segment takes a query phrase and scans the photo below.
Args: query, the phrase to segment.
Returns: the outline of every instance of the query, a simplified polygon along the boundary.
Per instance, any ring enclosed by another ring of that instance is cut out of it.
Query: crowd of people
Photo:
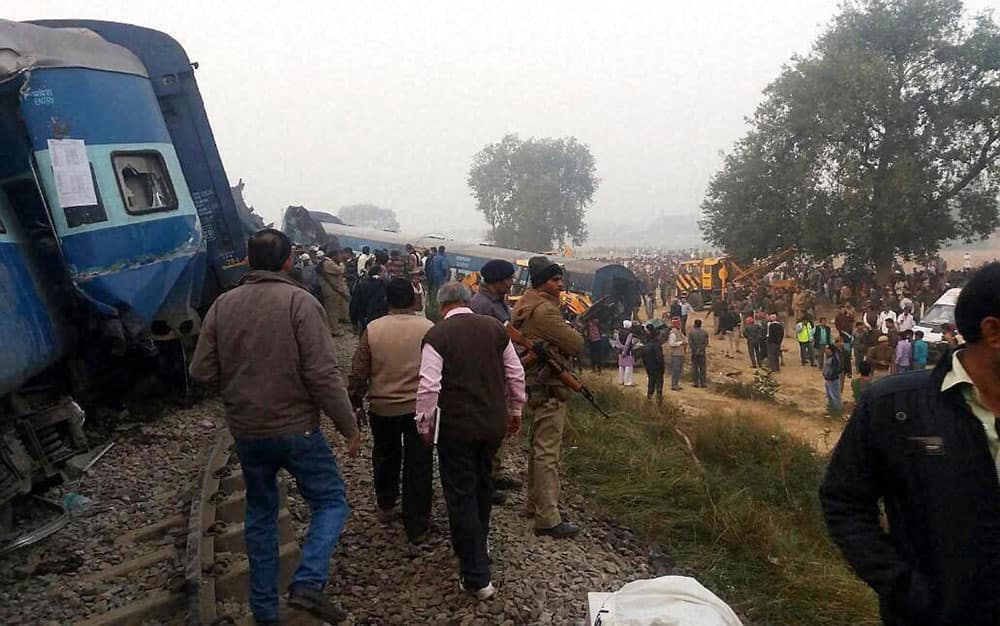
[[[778,373],[785,365],[786,346],[797,346],[800,363],[819,369],[831,414],[841,414],[843,393],[849,381],[855,400],[870,382],[892,373],[927,368],[935,353],[916,324],[923,314],[946,289],[964,284],[974,269],[970,266],[950,271],[940,258],[907,273],[897,264],[891,280],[879,287],[872,272],[795,259],[750,285],[733,284],[724,294],[715,294],[708,308],[713,329],[690,333],[688,320],[694,308],[675,282],[679,264],[689,260],[691,250],[669,253],[643,253],[628,257],[605,257],[603,261],[620,263],[632,269],[642,284],[643,308],[618,329],[587,328],[588,348],[595,369],[599,369],[600,355],[609,347],[618,353],[619,384],[633,386],[633,367],[640,358],[649,376],[649,398],[659,398],[667,362],[671,367],[672,389],[678,391],[682,368],[689,355],[692,383],[704,387],[704,362],[709,335],[715,339],[722,357],[733,358],[744,352],[752,368],[764,367]],[[958,345],[960,337],[952,323],[942,325],[942,342],[951,349]],[[830,319],[817,314],[817,306],[833,311]],[[662,314],[657,317],[657,297],[662,305]],[[683,355],[678,343],[685,343]]]
[[[488,542],[492,506],[505,504],[505,492],[525,486],[506,470],[504,441],[520,432],[524,413],[530,414],[526,515],[536,535],[568,540],[581,531],[560,513],[559,461],[570,390],[546,363],[511,342],[507,325],[520,331],[529,346],[544,345],[549,357],[568,364],[608,338],[618,355],[619,383],[632,386],[634,366],[640,361],[648,374],[647,396],[660,402],[669,365],[671,389],[679,390],[687,361],[695,388],[707,386],[707,347],[714,341],[722,358],[747,358],[750,367],[785,368],[785,341],[795,341],[800,364],[820,370],[831,411],[838,411],[845,379],[851,378],[859,400],[824,479],[821,497],[832,535],[857,573],[879,593],[888,623],[914,623],[929,610],[957,618],[932,623],[993,623],[968,607],[996,609],[990,572],[1000,571],[1000,551],[980,549],[998,542],[1000,519],[999,441],[994,417],[1000,413],[1000,263],[969,273],[956,308],[956,326],[945,330],[946,354],[932,370],[928,342],[915,330],[920,288],[935,289],[957,277],[924,268],[880,289],[820,270],[818,294],[807,283],[787,290],[737,286],[712,303],[707,319],[696,317],[684,294],[668,289],[662,316],[647,308],[644,320],[626,318],[613,333],[594,318],[579,329],[566,321],[560,304],[563,268],[542,255],[529,259],[530,287],[511,308],[508,298],[517,268],[500,258],[483,265],[477,292],[453,280],[445,247],[422,253],[409,246],[404,251],[295,248],[283,233],[267,228],[248,242],[250,268],[238,287],[220,297],[206,315],[190,370],[194,380],[219,384],[247,488],[246,543],[251,569],[250,604],[258,624],[278,623],[277,471],[287,469],[313,513],[287,602],[336,624],[346,615],[323,594],[332,554],[349,515],[345,486],[319,422],[322,411],[347,441],[348,455],[360,452],[362,426],[371,428],[375,503],[382,524],[400,518],[408,540],[419,545],[430,535],[435,453],[461,588],[480,601],[495,595]],[[334,338],[345,335],[345,323],[359,336],[348,373],[340,372]],[[890,534],[879,528],[877,501],[884,499]],[[817,302],[837,308],[832,320],[817,312]],[[670,257],[649,271],[669,277]],[[435,304],[436,324],[423,313],[429,301]],[[973,520],[962,534],[950,531]]]
[[[246,545],[250,563],[250,604],[257,624],[278,624],[279,591],[277,471],[284,468],[292,475],[313,516],[289,590],[287,605],[311,612],[332,624],[345,619],[345,613],[321,593],[329,577],[329,562],[349,513],[346,488],[319,422],[322,411],[348,443],[348,453],[355,457],[361,448],[360,429],[367,424],[371,431],[373,482],[379,520],[387,525],[400,516],[409,543],[422,544],[433,531],[431,519],[435,451],[461,588],[480,601],[495,595],[487,544],[492,506],[506,502],[504,492],[525,486],[505,471],[503,440],[520,432],[524,410],[531,414],[525,514],[538,536],[569,540],[581,531],[561,514],[559,463],[569,390],[545,362],[529,359],[510,340],[505,323],[519,330],[529,345],[546,344],[547,358],[571,361],[582,352],[585,339],[562,319],[563,268],[543,256],[532,257],[528,265],[531,286],[511,308],[506,300],[517,268],[500,258],[483,266],[478,293],[451,278],[444,246],[422,257],[409,246],[405,255],[375,250],[295,249],[285,233],[268,228],[257,233],[248,243],[249,271],[236,288],[220,296],[207,313],[189,371],[196,381],[219,384],[246,484]],[[335,338],[345,334],[343,323],[350,323],[359,335],[348,374],[342,373],[335,351]],[[436,324],[427,319],[418,296],[423,291],[432,297],[441,316]]]

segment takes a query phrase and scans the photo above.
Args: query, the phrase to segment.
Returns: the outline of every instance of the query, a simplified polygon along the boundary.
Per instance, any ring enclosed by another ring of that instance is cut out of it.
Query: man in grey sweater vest
[[[490,524],[493,458],[502,439],[520,431],[522,407],[526,401],[524,370],[502,324],[493,318],[476,314],[467,306],[473,294],[462,283],[450,282],[440,288],[436,296],[444,318],[426,334],[421,356],[420,377],[416,406],[418,429],[428,443],[437,442],[440,476],[448,512],[453,548],[460,564],[460,586],[480,600],[495,594],[486,547]]]

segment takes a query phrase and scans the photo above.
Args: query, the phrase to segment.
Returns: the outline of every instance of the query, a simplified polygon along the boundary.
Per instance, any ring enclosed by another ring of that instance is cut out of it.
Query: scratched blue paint
[[[0,335],[3,355],[0,359],[0,396],[14,389],[57,360],[62,350],[55,326],[38,285],[33,278],[15,222],[9,212],[5,210],[3,195],[0,191],[0,218],[8,230],[8,234],[0,234],[0,306],[3,312],[0,316]]]
[[[32,71],[21,105],[33,149],[37,151],[47,149],[47,139],[63,136],[84,140],[88,144],[170,143],[169,134],[148,78],[126,74],[81,68],[40,68]]]
[[[115,307],[129,306],[149,324],[187,266],[193,263],[200,248],[200,238],[194,237],[197,232],[197,216],[187,215],[100,229],[63,237],[62,242],[64,254],[70,265],[70,271],[83,291],[95,299]]]

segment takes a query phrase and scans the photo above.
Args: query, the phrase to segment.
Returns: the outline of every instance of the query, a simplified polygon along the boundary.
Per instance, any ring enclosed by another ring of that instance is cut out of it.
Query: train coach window
[[[128,213],[138,215],[152,212],[173,210],[177,208],[177,200],[166,165],[161,155],[154,151],[139,151],[135,152],[116,152],[112,154],[112,162],[124,206]]]

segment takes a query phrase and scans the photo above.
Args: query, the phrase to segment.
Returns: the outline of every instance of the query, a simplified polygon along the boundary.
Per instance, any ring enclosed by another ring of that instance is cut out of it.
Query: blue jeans
[[[302,550],[301,561],[294,574],[291,589],[301,586],[322,590],[328,581],[330,559],[349,513],[343,481],[339,473],[336,461],[322,432],[315,431],[307,435],[289,435],[264,439],[236,439],[236,449],[242,468],[246,491],[245,539],[250,567],[250,606],[256,620],[278,620],[280,566],[278,528],[279,494],[276,474],[283,467],[294,477],[299,491],[311,509],[312,517]]]
[[[824,380],[825,384],[828,410],[832,412],[838,413],[842,410],[840,380]]]

